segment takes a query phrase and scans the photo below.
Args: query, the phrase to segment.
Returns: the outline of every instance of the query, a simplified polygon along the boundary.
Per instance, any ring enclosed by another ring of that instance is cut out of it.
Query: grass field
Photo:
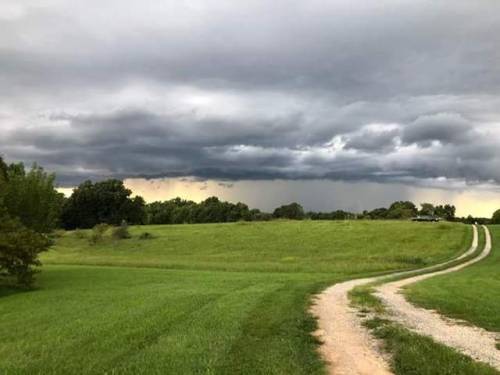
[[[356,276],[416,267],[444,260],[468,248],[471,230],[463,225],[396,222],[308,222],[286,222],[138,227],[132,228],[133,239],[124,240],[105,239],[101,244],[91,246],[87,239],[68,233],[58,240],[56,246],[43,257],[45,265],[39,277],[39,288],[30,292],[17,293],[7,290],[0,291],[0,372],[4,374],[103,374],[321,374],[325,370],[315,351],[316,343],[309,334],[314,328],[314,322],[307,312],[310,295],[328,284]],[[151,240],[141,240],[137,237],[146,230],[156,237]]]
[[[405,292],[409,300],[424,307],[435,309],[448,316],[465,320],[491,331],[500,331],[500,226],[489,226],[492,236],[492,253],[489,257],[474,265],[458,272],[432,278],[408,287]]]

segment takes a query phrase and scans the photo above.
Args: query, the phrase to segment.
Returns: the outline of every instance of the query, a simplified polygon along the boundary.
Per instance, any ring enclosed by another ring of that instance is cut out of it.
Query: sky
[[[1,0],[0,11],[0,153],[9,161],[36,162],[56,173],[60,187],[72,188],[86,179],[119,178],[149,201],[180,196],[197,201],[213,194],[229,200],[240,200],[266,210],[296,199],[309,210],[372,209],[399,199],[457,204],[459,214],[489,215],[500,206],[500,2],[493,0],[394,1],[192,0],[159,1],[143,0]]]

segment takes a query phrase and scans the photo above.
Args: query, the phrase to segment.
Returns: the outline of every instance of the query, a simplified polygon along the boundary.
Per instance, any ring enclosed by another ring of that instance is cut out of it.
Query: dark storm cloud
[[[460,144],[468,142],[475,137],[473,125],[461,116],[455,113],[441,113],[434,115],[427,115],[420,117],[409,126],[405,128],[402,139],[406,143],[416,143],[421,146],[429,146],[433,141],[437,141],[443,144]]]
[[[393,151],[395,149],[397,141],[396,137],[399,136],[400,130],[398,129],[391,129],[387,130],[382,130],[378,131],[370,130],[364,130],[358,134],[354,134],[345,138],[346,142],[344,147],[347,149],[360,150],[360,151],[373,152]]]
[[[0,5],[0,131],[0,151],[10,160],[36,161],[57,172],[61,182],[72,185],[84,178],[194,176],[199,178],[242,179],[323,179],[420,182],[441,178],[462,179],[471,183],[500,181],[498,166],[500,134],[500,3],[491,1],[398,2],[394,1],[350,2],[231,1],[179,1],[165,2],[115,1],[111,2],[46,0],[41,2],[5,0]]]

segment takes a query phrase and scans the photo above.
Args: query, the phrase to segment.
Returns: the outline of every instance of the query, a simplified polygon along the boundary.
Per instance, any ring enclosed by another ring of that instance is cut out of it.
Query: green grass
[[[471,231],[467,226],[400,222],[273,222],[261,223],[132,227],[132,240],[114,240],[109,237],[96,246],[70,232],[57,240],[57,245],[43,257],[44,265],[36,290],[29,292],[0,291],[0,374],[10,374],[323,374],[324,367],[315,350],[317,344],[311,334],[316,324],[307,312],[310,296],[329,284],[352,277],[410,268],[441,261],[457,254],[469,245]],[[155,239],[139,240],[139,234],[145,231],[152,233]]]
[[[392,370],[397,375],[498,375],[497,371],[487,365],[475,362],[471,358],[461,354],[453,349],[435,342],[431,339],[411,332],[399,325],[391,323],[383,319],[375,318],[365,322],[366,326],[371,329],[375,336],[383,340],[387,352],[391,353],[392,361]]]
[[[432,278],[410,286],[405,289],[405,294],[410,301],[418,305],[436,310],[445,315],[455,318],[462,319],[491,331],[500,331],[500,226],[490,226],[493,247],[491,255],[478,263],[458,272]]]
[[[351,222],[275,222],[253,223],[183,225],[136,227],[130,229],[134,239],[118,241],[108,238],[97,246],[93,246],[86,240],[70,234],[60,239],[54,249],[42,258],[45,263],[58,264],[112,265],[162,268],[234,271],[331,273],[338,275],[351,275],[393,270],[415,268],[446,259],[467,247],[471,232],[466,226],[443,223],[438,225],[421,223],[369,221]],[[146,230],[154,236],[154,240],[142,240],[137,237]]]

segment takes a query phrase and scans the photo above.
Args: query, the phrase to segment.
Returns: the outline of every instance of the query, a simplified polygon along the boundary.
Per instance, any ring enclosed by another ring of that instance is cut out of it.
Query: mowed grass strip
[[[436,277],[423,281],[405,288],[405,294],[411,302],[426,308],[434,309],[447,316],[464,320],[491,331],[500,332],[500,226],[489,226],[492,237],[492,254],[478,263],[457,272]]]
[[[46,264],[39,276],[38,289],[28,292],[0,291],[0,374],[11,374],[324,374],[324,367],[316,351],[317,343],[310,333],[316,326],[308,311],[310,296],[330,284],[355,276],[415,267],[444,260],[468,247],[471,236],[470,226],[446,224],[442,225],[395,222],[275,222],[267,223],[138,227],[132,229],[133,239],[119,241],[108,238],[96,247],[68,232],[44,258]],[[137,236],[146,230],[156,237],[150,240],[139,240]],[[119,266],[94,266],[112,264]]]

